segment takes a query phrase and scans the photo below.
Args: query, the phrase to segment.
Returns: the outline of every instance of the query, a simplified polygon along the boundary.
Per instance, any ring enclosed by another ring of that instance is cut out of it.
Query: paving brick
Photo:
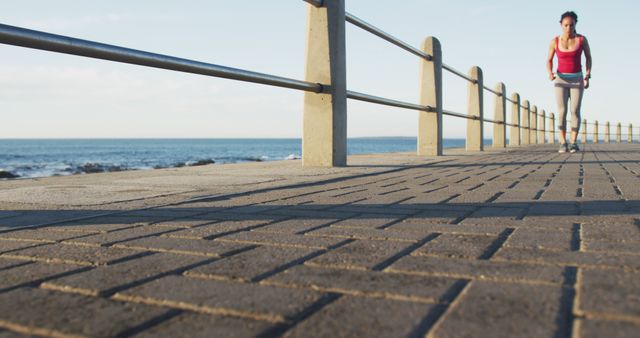
[[[419,213],[408,218],[403,221],[405,223],[415,223],[422,224],[426,223],[445,224],[449,224],[469,213],[469,210],[462,209],[458,210],[427,210]]]
[[[406,206],[402,207],[398,204],[396,205],[374,206],[366,205],[358,205],[348,204],[350,205],[336,207],[331,210],[336,211],[350,213],[352,218],[353,217],[358,214],[374,214],[380,217],[396,216],[400,217],[413,214],[420,210],[414,210],[414,206]]]
[[[398,218],[392,218],[382,217],[378,214],[361,214],[361,215],[348,219],[337,222],[331,225],[334,227],[359,228],[365,228],[367,229],[384,227],[396,222],[400,219]]]
[[[249,248],[250,244],[232,243],[208,240],[196,239],[177,238],[160,236],[151,236],[117,243],[112,247],[132,249],[144,251],[165,252],[180,254],[216,257],[234,253]]]
[[[263,221],[222,221],[224,222],[215,223],[189,229],[180,230],[166,234],[169,237],[197,239],[207,239],[233,232],[248,230],[267,223]]]
[[[63,242],[72,244],[85,245],[106,246],[125,241],[138,238],[170,233],[175,230],[171,229],[162,228],[146,225],[142,226],[115,231],[107,233],[103,233],[84,236],[66,240]]]
[[[221,237],[216,239],[216,241],[227,242],[231,242],[261,245],[284,246],[319,249],[326,249],[337,245],[344,242],[345,238],[325,238],[312,236],[280,233],[274,233],[254,231],[247,231]]]
[[[232,211],[223,211],[213,212],[191,217],[194,219],[198,219],[208,221],[210,222],[213,221],[259,221],[264,224],[282,219],[282,217],[278,216],[271,215],[257,214],[250,214]],[[257,208],[257,206],[253,206]]]
[[[107,225],[130,225],[128,226],[138,225],[149,224],[147,223],[163,220],[163,218],[155,217],[142,217],[121,215],[115,214],[110,215],[105,215],[98,217],[94,217],[86,219],[79,220],[75,220],[63,223],[57,224],[54,226],[69,225],[84,225],[88,226]]]
[[[22,260],[15,259],[1,258],[0,256],[0,271],[4,269],[10,268],[16,266],[27,264],[30,264],[30,262]]]
[[[492,259],[504,261],[525,262],[578,266],[628,268],[636,270],[640,270],[640,261],[636,255],[619,254],[603,252],[558,251],[554,250],[534,249],[504,247],[496,253]]]
[[[613,321],[585,319],[579,319],[579,337],[584,338],[616,337],[617,338],[636,338],[640,329],[640,324],[636,323],[620,321]]]
[[[367,198],[364,200],[356,202],[350,205],[357,206],[365,206],[386,207],[384,206],[395,204],[407,199],[408,196],[397,196],[396,194],[380,195],[372,195],[376,193],[371,188],[367,192]]]
[[[129,216],[134,217],[156,217],[169,218],[182,217],[182,218],[194,216],[202,214],[207,210],[184,210],[178,209],[171,207],[165,207],[163,208],[158,208],[138,210],[131,211],[120,215],[125,217]]]
[[[307,231],[311,229],[325,225],[330,224],[336,221],[335,219],[324,219],[302,218],[295,218],[288,220],[282,221],[270,224],[266,226],[255,229],[255,231],[268,232],[279,233],[294,234]]]
[[[180,228],[187,229],[196,227],[208,224],[216,221],[201,220],[184,218],[179,218],[181,219],[176,219],[168,221],[164,221],[151,224],[151,226],[167,228]]]
[[[3,218],[13,217],[21,215],[21,213],[15,211],[1,210],[0,211],[0,219]]]
[[[194,338],[208,338],[212,337],[221,338],[231,338],[256,337],[277,326],[277,324],[243,318],[238,318],[225,316],[205,314],[191,313],[186,312],[150,328],[134,336],[134,337],[139,338],[147,337],[152,338],[163,336],[164,337],[181,337],[186,336]]]
[[[546,337],[569,336],[570,328],[568,324],[571,304],[566,302],[561,287],[557,286],[530,285],[524,284],[502,284],[486,282],[474,281],[453,307],[432,335],[438,337]]]
[[[613,224],[609,225],[601,224],[582,224],[582,232],[584,239],[583,244],[586,251],[600,251],[621,252],[636,253],[640,252],[640,228],[634,224],[626,224]]]
[[[45,229],[50,231],[71,232],[92,234],[99,233],[105,233],[118,230],[125,229],[137,226],[143,225],[146,223],[135,223],[131,224],[127,223],[123,224],[119,223],[105,224],[97,224],[83,223],[70,223],[58,224],[40,228],[41,229]]]
[[[535,216],[527,215],[522,221],[520,226],[528,228],[535,228],[546,229],[551,231],[555,231],[557,229],[563,230],[572,229],[575,223],[581,223],[580,216],[558,216],[554,215],[550,216]]]
[[[384,229],[373,229],[351,228],[330,227],[326,227],[306,233],[305,236],[316,237],[328,237],[348,239],[358,239],[381,240],[392,240],[410,242],[416,242],[425,237],[419,234],[408,232],[397,231],[390,228]]]
[[[63,240],[87,236],[87,234],[83,234],[66,232],[49,231],[45,229],[29,229],[25,230],[20,230],[3,233],[0,234],[0,240],[9,240],[30,241],[37,242],[52,243]]]
[[[504,281],[523,282],[527,281],[560,284],[565,279],[565,268],[557,266],[530,264],[524,264],[501,261],[452,259],[450,258],[427,256],[404,256],[384,271],[390,271],[409,274],[420,274],[430,276],[447,276],[453,278],[478,279],[487,279]]]
[[[637,321],[640,316],[640,272],[636,272],[622,271],[581,269],[579,277],[580,284],[580,309],[586,312],[604,313],[612,315],[629,316],[635,316]]]
[[[356,214],[351,212],[336,211],[337,209],[333,210],[321,211],[307,210],[297,209],[293,207],[284,208],[271,211],[269,211],[268,214],[278,216],[303,217],[315,218],[336,219],[344,219],[356,216]]]
[[[299,265],[264,280],[262,284],[267,284],[299,287],[361,296],[400,299],[412,301],[430,302],[447,301],[451,300],[451,292],[456,290],[460,283],[458,279],[452,278],[400,274],[375,271],[365,271],[313,266]]]
[[[88,211],[66,211],[62,212],[57,210],[52,211],[42,211],[25,213],[12,217],[0,219],[0,228],[11,228],[31,226],[51,224],[53,223],[62,222],[66,220],[71,220],[77,218],[89,216],[95,212]]]
[[[167,217],[161,216],[141,216],[124,213],[113,214],[80,221],[88,224],[129,224],[133,225],[148,224],[163,221],[167,219]]]
[[[13,331],[5,330],[1,328],[0,329],[0,338],[17,338],[30,337],[34,337],[34,335],[27,334],[23,334]]]
[[[21,241],[9,240],[0,240],[0,254],[8,253],[13,251],[31,247],[39,246],[43,244],[44,243],[32,242]]]
[[[203,265],[196,267],[185,272],[185,275],[207,278],[221,278],[236,279],[248,281],[281,268],[285,268],[290,264],[298,264],[302,262],[311,255],[318,252],[316,249],[308,249],[285,247],[257,247],[257,248]]]
[[[84,265],[105,265],[140,253],[137,251],[119,248],[114,248],[94,247],[60,244],[48,244],[35,247],[28,248],[10,252],[2,255],[3,257],[44,261],[50,261],[64,263]]]
[[[320,337],[399,337],[416,336],[420,333],[424,332],[435,316],[433,313],[438,313],[441,307],[433,304],[410,303],[391,300],[344,296],[329,304],[313,315],[297,325],[283,336],[286,337],[307,337],[311,334]],[[346,321],[350,325],[344,325]]]
[[[577,203],[548,203],[535,203],[530,206],[527,212],[527,216],[574,216],[579,214],[580,209]],[[570,199],[570,197],[575,197],[575,192],[577,188],[569,189],[571,188],[565,188],[565,195],[557,197],[545,192],[540,200],[551,200],[553,201]],[[570,196],[566,195],[570,192]]]
[[[449,224],[430,224],[408,223],[402,222],[394,224],[386,229],[391,230],[413,232],[423,235],[431,233],[471,234],[482,235],[498,235],[506,230],[507,226],[499,225]]]
[[[82,266],[67,264],[50,264],[39,262],[29,262],[28,264],[24,264],[5,269],[0,270],[0,290],[15,287],[23,284],[40,282],[45,279],[61,275],[84,268]]]
[[[322,293],[304,290],[280,288],[270,286],[205,279],[200,279],[176,276],[167,276],[119,293],[113,296],[117,299],[157,304],[180,308],[186,308],[202,312],[230,315],[276,322],[284,322],[293,319],[307,308],[322,298]]]
[[[508,247],[543,249],[553,249],[569,251],[574,250],[578,250],[579,246],[579,242],[574,240],[575,233],[570,229],[557,229],[553,231],[546,229],[521,227],[515,230],[515,232],[511,234],[504,245]]]
[[[310,260],[307,264],[332,266],[355,269],[372,269],[378,265],[385,262],[397,255],[401,254],[412,247],[411,243],[395,241],[355,240],[355,241],[330,251]]]
[[[442,234],[418,249],[412,254],[417,255],[429,255],[444,256],[452,258],[480,258],[491,246],[498,238],[498,236],[472,235],[448,234]]]
[[[101,298],[30,288],[21,288],[5,293],[0,293],[0,325],[12,329],[18,328],[38,334],[43,334],[50,336],[72,335],[79,336],[98,336],[102,337],[115,336],[166,315],[168,309],[140,304],[123,303]]]
[[[193,265],[206,260],[202,257],[170,254],[164,253],[158,253],[107,266],[102,266],[91,270],[62,277],[43,283],[42,287],[50,289],[63,290],[90,295],[100,295],[112,293],[124,287],[130,286],[135,283],[146,280],[152,277],[176,271]]]

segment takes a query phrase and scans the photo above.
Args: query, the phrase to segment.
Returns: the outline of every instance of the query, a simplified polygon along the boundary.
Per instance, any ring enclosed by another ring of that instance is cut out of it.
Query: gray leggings
[[[563,79],[558,76],[555,83],[555,93],[558,106],[559,120],[559,125],[558,126],[559,130],[566,131],[567,122],[566,121],[569,98],[571,102],[571,132],[578,132],[580,128],[580,111],[582,98],[584,90],[583,81],[581,77],[574,79]]]

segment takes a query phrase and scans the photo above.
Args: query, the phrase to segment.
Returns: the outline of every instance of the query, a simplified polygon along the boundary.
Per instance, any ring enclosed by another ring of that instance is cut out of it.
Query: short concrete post
[[[605,125],[605,137],[604,142],[606,143],[610,143],[610,124],[608,120]]]
[[[582,127],[581,131],[582,137],[582,144],[586,144],[587,142],[587,121],[586,119],[582,119]]]
[[[324,1],[323,7],[308,6],[308,20],[305,79],[309,82],[328,85],[325,92],[321,93],[304,92],[304,116],[303,120],[302,161],[304,166],[321,166],[326,167],[346,165],[347,133],[346,63],[345,26],[345,0],[340,0]]]
[[[554,113],[550,113],[549,126],[549,143],[551,144],[555,144],[555,117]]]
[[[629,124],[628,131],[628,143],[633,143],[633,128],[632,124]]]
[[[469,78],[473,79],[473,82],[469,82],[468,89],[468,115],[474,119],[467,119],[467,127],[466,150],[469,151],[483,151],[483,76],[481,68],[476,65],[469,70]]]
[[[438,39],[434,37],[427,37],[423,42],[422,48],[425,53],[432,56],[432,60],[422,59],[421,66],[421,80],[420,99],[421,105],[433,107],[436,111],[428,112],[423,111],[419,112],[417,146],[417,154],[420,156],[439,156],[443,154],[443,147],[442,140],[443,136],[442,113],[443,108],[442,97],[442,58],[441,45]]]
[[[546,135],[545,118],[546,120],[546,111],[543,109],[540,116],[538,125],[539,125],[538,137],[539,143],[543,144],[546,143],[545,137]]]
[[[514,124],[510,128],[509,146],[519,146],[521,141],[520,134],[520,127],[521,123],[520,118],[520,97],[518,93],[513,93],[511,96],[512,105],[511,106],[511,124]]]
[[[524,100],[522,106],[523,110],[521,116],[522,125],[520,126],[524,129],[522,129],[522,136],[521,140],[522,144],[526,145],[530,144],[530,135],[531,133],[529,121],[530,115],[530,104],[528,100]]]
[[[498,148],[504,148],[506,145],[506,125],[504,124],[506,121],[506,89],[504,83],[498,83],[495,88],[496,93],[497,92],[501,94],[496,96],[495,100],[494,113],[494,119],[497,123],[493,125],[493,147]]]
[[[617,125],[617,130],[616,141],[617,143],[621,143],[621,131],[622,127],[620,121]]]
[[[538,125],[537,114],[538,110],[536,105],[533,105],[530,112],[530,123],[531,129],[530,138],[530,144],[538,144],[537,123]]]
[[[594,123],[594,133],[592,142],[595,144],[599,143],[598,129],[598,123],[597,119]]]

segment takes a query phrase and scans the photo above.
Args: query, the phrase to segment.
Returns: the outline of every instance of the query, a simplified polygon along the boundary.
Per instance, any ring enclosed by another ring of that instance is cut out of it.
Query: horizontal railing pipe
[[[472,83],[476,83],[478,82],[474,79],[468,76],[463,73],[458,71],[451,67],[443,63],[442,68],[458,76],[459,77],[464,79]]]
[[[443,115],[452,116],[467,119],[473,120],[477,120],[480,119],[476,116],[470,116],[466,114],[465,114],[444,109],[443,110]]]
[[[483,88],[488,91],[496,95],[497,96],[502,96],[502,93],[499,92],[494,90],[489,87],[488,88],[485,84],[483,87]]]
[[[351,91],[347,91],[347,98],[361,101],[402,108],[421,111],[431,112],[435,111],[433,107],[410,103],[380,97],[362,93]]]
[[[345,13],[346,21],[356,26],[381,38],[411,53],[417,56],[424,58],[428,60],[432,60],[432,56],[402,41],[387,33],[368,23],[349,13]]]
[[[325,86],[320,84],[239,69],[154,53],[59,35],[7,25],[0,24],[0,43],[55,52],[131,64],[195,74],[236,80],[319,93],[325,91]]]

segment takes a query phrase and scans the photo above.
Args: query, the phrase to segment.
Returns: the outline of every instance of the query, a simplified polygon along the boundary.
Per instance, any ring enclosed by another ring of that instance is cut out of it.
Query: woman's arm
[[[553,71],[553,59],[555,55],[555,39],[556,38],[552,39],[549,48],[549,50],[547,62],[547,69],[550,80],[554,80],[555,79],[555,75]]]
[[[585,88],[589,88],[589,81],[591,77],[592,59],[591,54],[590,47],[586,38],[587,37],[583,37],[583,48],[586,60],[586,64],[585,83]]]
[[[585,77],[590,77],[591,70],[592,66],[592,60],[590,48],[586,37],[583,37],[583,48],[586,59],[586,72]]]

